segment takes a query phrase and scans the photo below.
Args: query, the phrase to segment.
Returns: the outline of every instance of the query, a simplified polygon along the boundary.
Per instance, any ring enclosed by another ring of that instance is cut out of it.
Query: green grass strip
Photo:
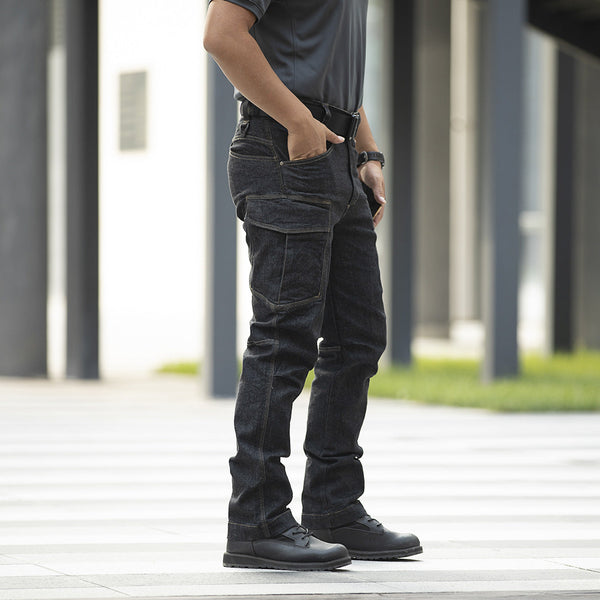
[[[524,356],[521,373],[518,377],[502,379],[490,384],[483,384],[480,379],[480,361],[464,359],[417,358],[410,368],[395,367],[383,368],[370,382],[370,396],[375,397],[409,400],[425,403],[464,407],[474,407],[506,412],[547,411],[600,411],[600,352],[581,351],[573,354],[558,354],[550,357]],[[166,365],[158,371],[164,373],[197,374],[198,364],[189,362]],[[309,386],[313,376],[312,371],[307,381]]]
[[[157,373],[165,374],[188,375],[197,375],[201,372],[201,367],[198,363],[190,361],[183,361],[181,362],[176,362],[168,363],[164,365],[157,369]]]
[[[483,384],[480,379],[480,361],[472,360],[419,358],[411,368],[392,367],[382,369],[371,381],[370,392],[371,396],[408,399],[425,403],[455,406],[484,408],[499,411],[594,411],[600,409],[600,353],[580,352],[573,354],[561,354],[546,358],[537,356],[526,356],[522,361],[522,371],[519,377],[502,379],[489,384]]]

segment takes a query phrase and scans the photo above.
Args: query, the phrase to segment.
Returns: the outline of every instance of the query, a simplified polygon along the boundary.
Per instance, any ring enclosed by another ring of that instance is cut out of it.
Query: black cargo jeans
[[[300,393],[310,369],[315,368],[304,448],[307,460],[302,498],[304,525],[311,529],[334,527],[358,519],[366,513],[358,499],[364,491],[364,478],[360,461],[363,451],[357,442],[366,411],[369,380],[376,372],[379,359],[385,347],[386,327],[374,228],[368,204],[358,178],[354,140],[328,147],[326,153],[306,159],[289,161],[286,129],[268,117],[240,118],[230,148],[228,171],[230,189],[238,216],[244,223],[251,267],[250,281],[253,312],[235,410],[237,453],[230,461],[233,489],[229,507],[228,539],[245,541],[276,536],[297,523],[288,508],[293,492],[280,459],[290,455],[289,426],[293,402]]]

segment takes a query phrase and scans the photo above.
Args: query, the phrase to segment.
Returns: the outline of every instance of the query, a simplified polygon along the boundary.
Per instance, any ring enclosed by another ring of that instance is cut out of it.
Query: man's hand
[[[305,120],[296,127],[292,129],[288,129],[288,152],[290,160],[297,160],[309,158],[325,153],[327,149],[326,141],[328,141],[334,144],[344,143],[344,138],[336,134],[330,130],[322,123],[312,117]]]
[[[377,161],[369,161],[358,167],[359,177],[362,182],[372,189],[376,200],[381,205],[381,209],[377,213],[373,220],[376,227],[383,218],[384,206],[386,202],[385,197],[385,184],[381,164]]]
[[[368,161],[360,166],[358,170],[361,181],[373,190],[376,201],[381,205],[381,209],[377,213],[373,220],[376,227],[379,224],[383,217],[385,202],[385,185],[383,176],[381,163],[377,161]],[[358,111],[361,116],[361,120],[356,137],[356,149],[358,153],[365,151],[378,151],[378,148],[373,137],[364,108],[360,107]]]

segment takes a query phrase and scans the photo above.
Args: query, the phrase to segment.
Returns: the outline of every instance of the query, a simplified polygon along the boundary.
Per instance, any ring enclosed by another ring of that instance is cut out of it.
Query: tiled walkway
[[[600,414],[501,415],[482,411],[428,407],[394,401],[372,400],[363,436],[368,487],[364,502],[372,514],[391,528],[415,531],[421,538],[425,552],[415,559],[393,562],[356,562],[338,572],[308,573],[224,569],[221,565],[229,484],[227,459],[234,449],[231,423],[233,402],[201,400],[194,380],[157,378],[135,382],[86,383],[0,380],[0,600],[85,599],[256,596],[285,595],[295,598],[398,598],[431,599],[449,596],[454,600],[493,598],[539,597],[550,600],[600,597]],[[287,462],[288,472],[299,497],[303,464],[301,448],[306,399],[302,397],[295,406],[292,456]]]

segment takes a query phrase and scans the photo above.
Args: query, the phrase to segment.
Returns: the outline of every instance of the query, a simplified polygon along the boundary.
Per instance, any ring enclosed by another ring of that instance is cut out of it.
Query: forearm
[[[360,124],[356,136],[356,148],[359,153],[365,151],[380,151],[376,143],[369,125],[364,107],[361,106],[358,111],[361,117]]]
[[[289,130],[295,128],[304,120],[312,118],[310,112],[283,83],[272,69],[257,43],[247,30],[239,32],[239,27],[229,29],[229,21],[219,14],[220,7],[218,3],[212,2],[207,15],[207,25],[204,43],[206,49],[213,57],[231,83],[249,100],[264,111]],[[227,10],[235,5],[228,5]]]

